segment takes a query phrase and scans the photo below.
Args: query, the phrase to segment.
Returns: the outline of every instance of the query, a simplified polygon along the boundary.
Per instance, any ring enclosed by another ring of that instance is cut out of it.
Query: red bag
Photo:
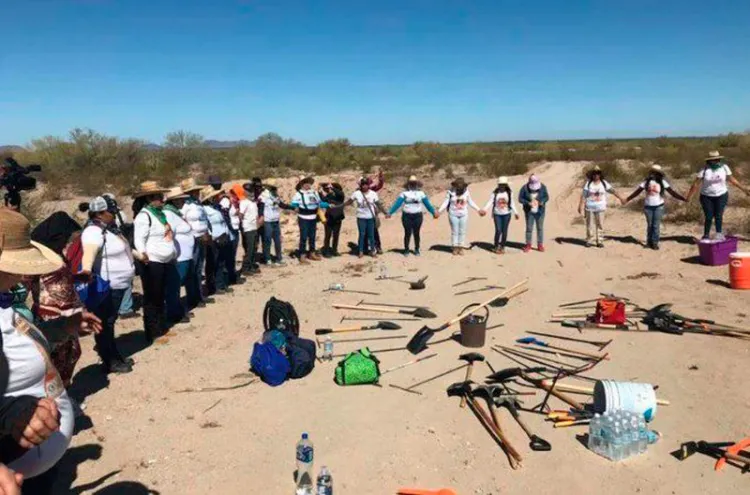
[[[625,304],[623,301],[615,299],[602,299],[598,301],[594,318],[594,323],[605,324],[614,324],[621,325],[626,323],[626,313]]]

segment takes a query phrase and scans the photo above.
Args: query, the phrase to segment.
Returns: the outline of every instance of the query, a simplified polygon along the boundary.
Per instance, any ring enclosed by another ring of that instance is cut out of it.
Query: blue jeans
[[[271,261],[270,250],[271,252],[271,244],[273,241],[276,257],[272,260],[281,263],[282,259],[281,230],[279,221],[271,221],[269,222],[265,222],[263,226],[263,247],[264,261],[267,263]]]
[[[358,245],[358,254],[365,254],[366,242],[368,247],[374,252],[375,250],[375,218],[365,219],[357,218],[357,224],[359,232]]]
[[[189,309],[196,307],[200,301],[199,294],[196,293],[194,284],[190,282],[194,279],[195,266],[193,260],[179,261],[176,266],[180,279],[180,285],[185,287],[187,305]]]
[[[664,212],[664,205],[658,206],[645,206],[644,211],[647,222],[647,245],[650,247],[656,245],[660,242],[660,229]]]
[[[308,220],[300,218],[298,220],[300,232],[299,255],[301,257],[305,254],[310,254],[314,253],[315,249],[316,233],[317,219]]]
[[[723,229],[723,214],[728,202],[728,192],[720,196],[716,197],[708,196],[701,194],[700,198],[700,202],[704,212],[705,221],[704,226],[704,238],[709,238],[711,229],[712,221],[715,221],[716,233],[722,233]]]
[[[509,225],[511,221],[511,213],[504,215],[493,215],[494,219],[495,226],[494,247],[498,247],[505,248],[507,241],[508,235]]]
[[[119,308],[119,315],[125,315],[129,314],[133,312],[133,291],[132,280],[130,286],[124,290],[122,301]]]
[[[170,263],[165,265],[165,302],[167,318],[169,322],[179,322],[185,315],[186,311],[181,302],[180,295],[181,291],[180,274],[176,263]]]
[[[200,240],[196,239],[193,252],[193,270],[189,273],[189,277],[186,281],[186,289],[189,284],[192,288],[185,291],[197,295],[196,305],[204,301],[202,290],[202,276],[205,264],[206,250],[206,246],[202,244]]]
[[[544,228],[545,210],[540,210],[533,214],[531,211],[525,211],[526,230],[525,234],[526,238],[526,244],[530,246],[532,241],[534,225],[536,224],[537,244],[540,245],[544,243]]]

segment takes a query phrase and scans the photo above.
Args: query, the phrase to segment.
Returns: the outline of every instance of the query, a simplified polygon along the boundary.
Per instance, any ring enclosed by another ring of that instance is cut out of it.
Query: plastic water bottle
[[[314,448],[312,443],[309,439],[307,433],[302,433],[301,440],[297,443],[296,450],[297,478],[296,479],[296,495],[313,495],[313,474]]]
[[[648,435],[648,428],[644,418],[640,417],[638,421],[639,441],[638,448],[639,453],[645,453],[647,450],[649,442]]]
[[[624,449],[623,442],[623,432],[621,423],[617,420],[614,424],[613,434],[612,451],[612,455],[611,460],[615,461],[619,461],[623,459],[623,453]]]
[[[588,446],[589,450],[598,454],[601,454],[602,440],[601,434],[602,420],[601,416],[597,413],[590,421],[589,430]]]
[[[379,279],[387,279],[388,277],[388,271],[387,267],[385,264],[381,265],[380,264],[379,273]]]
[[[340,283],[336,283],[329,285],[329,290],[332,291],[343,291],[345,288],[344,284]]]
[[[323,353],[322,360],[332,361],[333,357],[334,344],[329,335],[324,342],[323,349]]]
[[[613,460],[614,456],[614,447],[615,423],[614,418],[611,414],[605,421],[603,432],[603,436],[605,439],[605,445],[604,454],[608,459]]]
[[[633,442],[634,431],[631,422],[631,415],[628,413],[626,413],[622,422],[623,428],[623,459],[629,458],[637,453],[637,443]]]
[[[316,486],[316,495],[333,495],[333,484],[332,477],[330,472],[326,466],[322,466],[320,473],[318,476]]]
[[[630,420],[631,439],[631,455],[638,455],[642,453],[640,449],[640,429],[638,419],[636,415],[632,415]]]

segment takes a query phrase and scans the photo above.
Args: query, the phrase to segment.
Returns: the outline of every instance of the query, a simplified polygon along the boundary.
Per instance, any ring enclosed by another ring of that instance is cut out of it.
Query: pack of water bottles
[[[315,485],[313,485],[314,467],[314,448],[313,444],[310,440],[307,433],[303,433],[301,438],[296,447],[296,462],[297,466],[295,495],[333,495],[333,481],[331,473],[326,466],[322,466],[316,481]]]
[[[642,415],[626,411],[614,410],[616,411],[606,411],[602,414],[596,414],[590,421],[588,448],[594,452],[612,461],[620,461],[646,452],[652,436]]]

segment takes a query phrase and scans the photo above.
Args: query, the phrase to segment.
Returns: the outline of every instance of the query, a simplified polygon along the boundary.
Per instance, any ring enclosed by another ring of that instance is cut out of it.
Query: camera
[[[35,189],[37,181],[34,177],[30,177],[29,173],[42,171],[42,167],[38,165],[21,166],[14,158],[8,156],[1,165],[2,171],[0,178],[0,188],[4,187],[7,191],[5,195],[5,205],[15,209],[20,209],[21,201],[20,191],[27,191]]]

